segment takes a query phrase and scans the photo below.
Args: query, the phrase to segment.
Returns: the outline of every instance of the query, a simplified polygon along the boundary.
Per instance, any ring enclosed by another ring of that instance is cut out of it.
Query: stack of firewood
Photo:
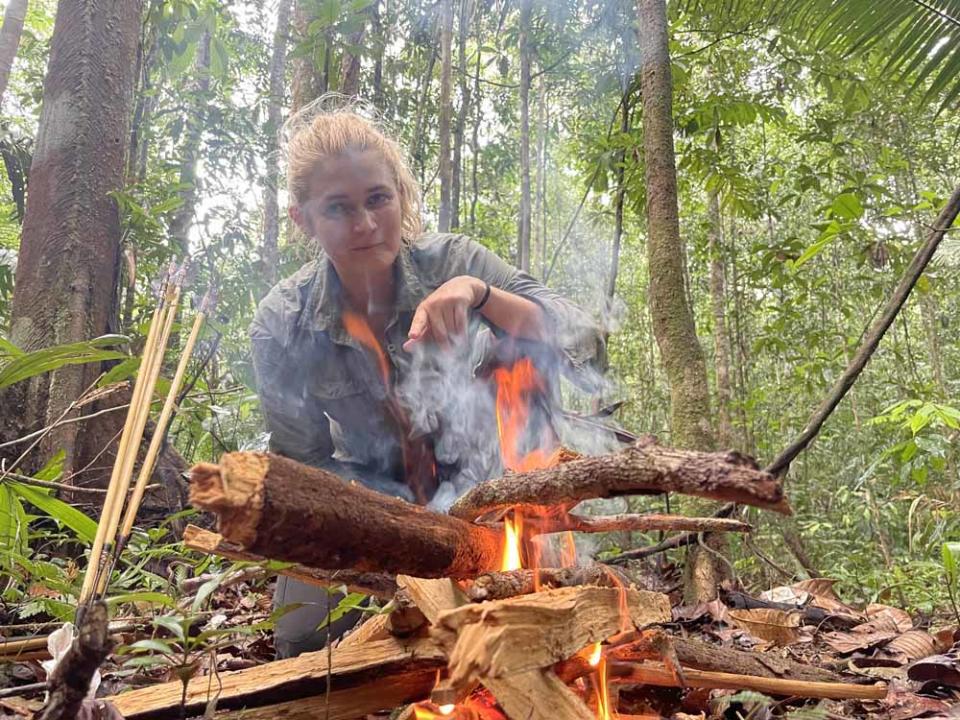
[[[606,566],[500,571],[505,536],[497,515],[506,509],[527,508],[537,533],[641,528],[747,531],[748,527],[737,521],[638,515],[577,517],[568,512],[581,500],[592,497],[673,491],[787,511],[780,482],[737,454],[680,452],[645,441],[614,455],[573,460],[554,468],[517,474],[476,487],[445,516],[343,482],[340,478],[275,455],[249,453],[228,453],[218,465],[199,465],[193,470],[192,501],[218,515],[220,534],[190,528],[186,541],[191,547],[239,559],[271,558],[296,563],[282,572],[322,585],[343,585],[391,600],[385,612],[374,616],[331,649],[250,669],[192,679],[185,690],[179,681],[130,692],[110,699],[126,718],[167,718],[182,712],[220,718],[355,718],[420,702],[415,717],[589,719],[598,717],[598,664],[603,662],[613,710],[617,688],[632,684],[752,689],[782,696],[882,698],[884,687],[844,684],[831,672],[788,661],[673,638],[655,626],[671,621],[667,596],[631,587]],[[477,713],[477,694],[483,694],[490,714]]]

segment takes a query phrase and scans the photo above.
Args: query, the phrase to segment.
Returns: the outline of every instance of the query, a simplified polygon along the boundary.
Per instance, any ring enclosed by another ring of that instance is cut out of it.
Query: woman
[[[430,393],[404,392],[404,388],[437,384],[414,381],[427,375],[442,380],[450,357],[468,357],[471,369],[494,333],[534,343],[556,355],[574,376],[602,353],[601,334],[586,313],[473,241],[458,235],[421,234],[419,190],[395,142],[351,109],[320,113],[308,121],[294,119],[288,142],[289,217],[321,250],[317,258],[277,285],[259,305],[251,330],[255,369],[272,451],[311,465],[321,466],[380,491],[425,504],[458,471],[443,461],[450,453],[435,453],[440,423],[425,421]],[[319,590],[281,577],[277,590],[276,604],[312,603],[280,618],[276,634],[278,654],[286,656],[321,647],[326,638],[315,630],[327,615],[327,597]]]

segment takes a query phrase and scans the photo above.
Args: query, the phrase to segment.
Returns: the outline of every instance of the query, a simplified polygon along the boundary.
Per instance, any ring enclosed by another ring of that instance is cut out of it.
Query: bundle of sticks
[[[827,671],[688,641],[676,641],[655,628],[671,619],[667,596],[631,587],[607,566],[500,571],[505,538],[496,514],[508,508],[538,508],[533,533],[619,528],[698,528],[746,532],[750,527],[732,520],[699,526],[700,519],[639,515],[598,518],[568,513],[583,498],[674,491],[790,512],[779,481],[737,454],[677,451],[646,440],[613,455],[573,460],[548,469],[516,474],[478,486],[443,515],[351,485],[331,474],[272,454],[227,453],[218,465],[202,464],[193,468],[191,498],[195,505],[217,514],[220,534],[189,528],[186,540],[189,547],[237,559],[271,558],[295,563],[281,571],[320,585],[345,585],[389,600],[385,611],[372,617],[330,650],[274,662],[259,668],[192,679],[185,690],[186,712],[201,711],[216,696],[216,718],[354,718],[416,702],[407,717],[596,718],[590,678],[604,662],[610,689],[629,684],[745,688],[785,696],[879,698],[886,692],[882,687],[849,685]],[[111,700],[127,718],[165,718],[179,712],[183,688],[176,682],[119,695]],[[491,714],[479,713],[471,700],[484,693]]]

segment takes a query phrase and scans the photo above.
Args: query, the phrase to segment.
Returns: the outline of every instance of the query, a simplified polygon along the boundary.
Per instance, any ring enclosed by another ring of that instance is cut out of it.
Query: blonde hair
[[[401,232],[403,241],[410,245],[422,232],[420,189],[397,142],[389,138],[372,118],[375,114],[363,102],[334,93],[329,93],[308,104],[288,119],[282,130],[281,142],[285,149],[287,164],[287,186],[290,197],[298,204],[306,201],[311,173],[319,162],[348,150],[371,150],[379,153],[387,165],[396,184],[401,213]]]

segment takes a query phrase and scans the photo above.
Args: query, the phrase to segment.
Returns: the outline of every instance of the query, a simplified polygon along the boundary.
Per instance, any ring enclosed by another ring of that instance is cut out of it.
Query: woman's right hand
[[[414,315],[408,335],[408,339],[403,346],[404,351],[411,352],[418,343],[432,341],[445,348],[450,347],[457,338],[465,336],[467,328],[469,313],[473,307],[479,303],[485,291],[485,283],[475,277],[465,275],[452,278],[439,287],[420,303]]]

